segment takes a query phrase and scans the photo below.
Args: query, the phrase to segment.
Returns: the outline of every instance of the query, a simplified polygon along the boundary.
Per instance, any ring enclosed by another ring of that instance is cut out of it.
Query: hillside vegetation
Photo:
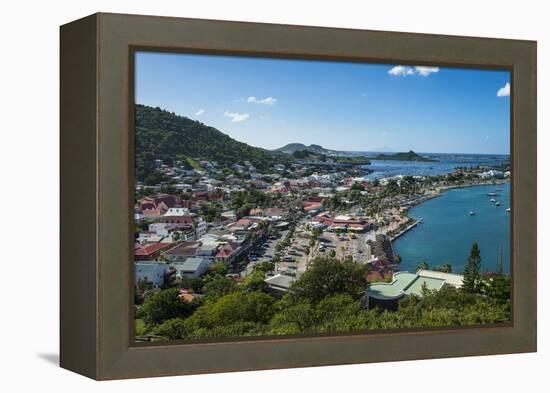
[[[136,175],[137,180],[143,180],[146,176],[154,171],[154,159],[161,159],[170,166],[174,160],[181,161],[186,166],[197,168],[197,161],[202,160],[216,161],[221,164],[231,165],[235,163],[242,164],[247,160],[258,168],[263,169],[282,160],[280,155],[235,140],[213,127],[208,126],[198,121],[193,120],[162,109],[136,104],[135,109],[135,153]]]

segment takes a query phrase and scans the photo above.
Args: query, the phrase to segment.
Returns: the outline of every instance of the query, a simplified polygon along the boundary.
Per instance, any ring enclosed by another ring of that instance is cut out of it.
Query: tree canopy
[[[348,295],[356,299],[362,296],[366,286],[365,275],[365,271],[362,266],[347,259],[342,261],[332,257],[319,257],[314,259],[306,272],[292,285],[290,293],[294,297],[298,299],[305,299],[314,302],[320,301],[326,297],[340,294],[343,295]]]
[[[468,258],[467,264],[464,270],[463,276],[464,276],[462,288],[466,291],[472,293],[480,291],[481,275],[481,259],[479,247],[477,243],[473,243],[470,254]]]

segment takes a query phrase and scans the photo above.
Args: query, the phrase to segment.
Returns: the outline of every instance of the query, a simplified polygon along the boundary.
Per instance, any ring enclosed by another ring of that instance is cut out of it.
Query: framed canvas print
[[[110,14],[96,14],[61,27],[61,366],[96,379],[110,379],[536,351],[536,42]]]

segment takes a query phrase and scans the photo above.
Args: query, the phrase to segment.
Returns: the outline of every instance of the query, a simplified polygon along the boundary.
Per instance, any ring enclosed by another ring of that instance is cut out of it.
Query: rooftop
[[[168,247],[168,245],[163,243],[149,243],[151,244],[139,245],[135,246],[135,255],[138,256],[148,256],[153,254],[158,251],[162,250]]]
[[[264,280],[268,285],[277,287],[283,289],[287,290],[297,278],[294,277],[281,274],[276,275],[268,278]]]
[[[165,255],[177,255],[186,256],[193,255],[195,254],[198,247],[199,247],[200,243],[195,241],[187,241],[189,242],[184,242],[169,250],[165,252]]]
[[[189,272],[189,271],[193,272],[197,270],[203,263],[207,262],[205,259],[196,257],[190,257],[192,258],[188,258],[183,262],[179,262],[173,263],[170,265],[176,269],[176,270]]]
[[[406,272],[399,272],[394,274],[393,279],[391,283],[377,282],[370,285],[368,289],[368,294],[375,298],[384,300],[397,299],[405,295],[413,295],[422,296],[422,289],[424,285],[430,290],[438,290],[442,288],[446,281],[444,279],[421,276],[417,274]]]
[[[417,273],[419,276],[431,278],[436,278],[445,280],[447,284],[453,286],[457,288],[461,287],[463,282],[463,275],[442,272],[430,270],[424,270],[420,269]]]

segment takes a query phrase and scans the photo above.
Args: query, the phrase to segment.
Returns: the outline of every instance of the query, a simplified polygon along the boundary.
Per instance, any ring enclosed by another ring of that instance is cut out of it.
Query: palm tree
[[[429,268],[429,266],[427,262],[426,261],[422,261],[417,267],[417,271],[420,270],[428,270]]]

